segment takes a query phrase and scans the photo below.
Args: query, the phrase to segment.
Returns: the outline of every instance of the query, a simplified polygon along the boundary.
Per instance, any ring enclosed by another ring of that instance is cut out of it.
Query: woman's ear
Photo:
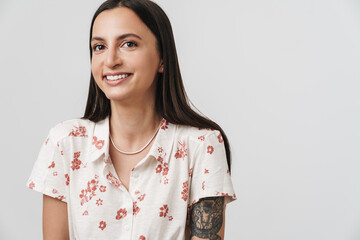
[[[161,59],[159,67],[158,72],[163,73],[163,62]]]

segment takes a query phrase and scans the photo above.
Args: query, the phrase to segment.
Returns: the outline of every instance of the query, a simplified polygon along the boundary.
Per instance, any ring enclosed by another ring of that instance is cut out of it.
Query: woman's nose
[[[118,49],[116,48],[109,48],[109,51],[108,49],[105,61],[105,65],[112,68],[116,65],[121,65],[122,63],[121,55]]]

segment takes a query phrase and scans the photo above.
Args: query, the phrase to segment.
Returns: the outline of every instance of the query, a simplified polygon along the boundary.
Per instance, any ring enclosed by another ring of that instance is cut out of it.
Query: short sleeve
[[[35,190],[44,194],[60,200],[67,203],[67,196],[66,181],[68,178],[67,174],[64,174],[64,165],[63,160],[60,153],[60,148],[59,144],[52,133],[53,127],[49,132],[47,137],[42,145],[39,153],[37,159],[34,164],[29,178],[26,184],[29,189]]]
[[[228,168],[225,147],[220,131],[214,129],[210,134],[206,135],[201,142],[200,146],[197,151],[192,164],[192,171],[190,191],[190,201],[191,205],[195,203],[201,198],[219,196],[225,196],[225,204],[229,203],[237,199],[234,190],[230,174]]]

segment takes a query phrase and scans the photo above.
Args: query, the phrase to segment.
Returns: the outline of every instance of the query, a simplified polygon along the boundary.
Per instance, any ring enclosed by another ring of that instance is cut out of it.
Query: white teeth
[[[105,77],[109,80],[116,80],[124,78],[130,75],[128,74],[121,74],[123,75],[108,76]]]

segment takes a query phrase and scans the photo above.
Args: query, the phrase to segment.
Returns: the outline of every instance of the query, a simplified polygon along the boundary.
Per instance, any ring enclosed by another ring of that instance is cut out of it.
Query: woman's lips
[[[105,82],[109,85],[111,86],[115,86],[118,85],[131,77],[132,77],[133,74],[130,74],[130,75],[124,78],[122,78],[115,80],[108,80],[105,76],[104,78]]]

